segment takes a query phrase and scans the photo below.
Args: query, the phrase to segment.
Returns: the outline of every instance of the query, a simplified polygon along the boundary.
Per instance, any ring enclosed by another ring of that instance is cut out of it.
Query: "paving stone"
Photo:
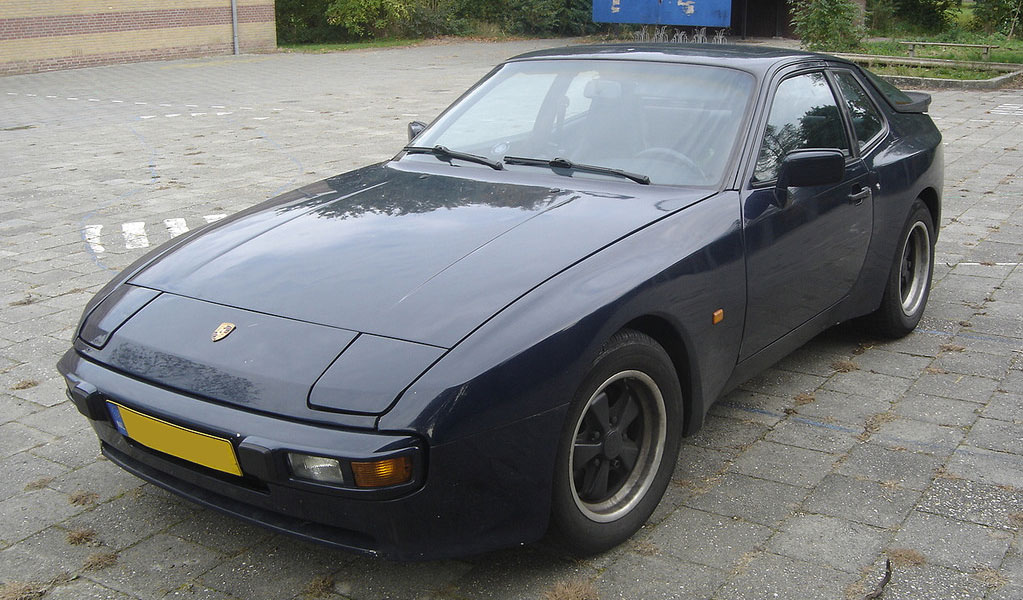
[[[198,510],[193,504],[159,495],[133,490],[116,499],[99,505],[68,520],[66,526],[71,528],[95,530],[98,541],[115,550],[121,550],[179,523],[192,520]],[[227,517],[222,517],[223,521],[228,521]]]
[[[996,419],[1017,424],[1023,423],[1023,394],[1000,392],[996,391],[991,397],[987,406],[982,409],[982,415],[989,419]]]
[[[853,358],[853,362],[863,371],[892,376],[915,379],[933,360],[929,357],[916,356],[900,352],[894,352],[879,348],[875,348]]]
[[[946,465],[948,474],[965,479],[996,485],[1018,486],[1023,479],[1023,463],[1017,455],[964,445],[957,449]]]
[[[96,494],[96,502],[103,502],[126,493],[141,486],[143,481],[112,463],[104,460],[91,463],[81,468],[63,474],[50,483],[49,487],[70,495],[77,493],[87,493]]]
[[[68,496],[46,488],[40,490],[20,493],[0,503],[0,539],[10,542],[15,542],[79,512],[83,509],[70,503]]]
[[[698,433],[686,439],[687,444],[722,449],[742,449],[748,447],[756,440],[761,438],[768,429],[766,426],[750,421],[745,421],[715,417],[709,417],[702,428]]]
[[[792,513],[806,495],[806,490],[799,487],[728,472],[708,491],[693,498],[686,503],[689,507],[722,515],[741,518],[756,523],[771,526]]]
[[[58,476],[66,471],[66,467],[38,457],[26,452],[22,452],[0,460],[0,472],[3,476],[0,480],[0,500],[5,500],[19,493],[26,491],[25,487],[30,483],[48,482],[47,480]]]
[[[897,400],[912,384],[912,380],[905,379],[907,378],[860,370],[844,373],[837,373],[824,384],[824,389],[844,393],[877,398],[890,401]]]
[[[399,564],[371,559],[360,558],[342,567],[334,576],[334,591],[351,600],[375,600],[383,598],[404,599],[419,599],[438,598],[443,590],[449,588],[472,568],[471,564],[459,561],[436,561],[425,563],[415,563]]]
[[[892,404],[886,399],[874,397],[861,396],[825,390],[819,390],[813,394],[813,402],[794,407],[798,415],[806,419],[831,425],[840,425],[851,429],[857,432],[861,431],[867,418],[872,415],[888,411]]]
[[[781,397],[758,393],[740,389],[729,394],[712,405],[709,415],[717,417],[736,419],[743,421],[750,421],[770,427],[785,417],[785,410],[792,405],[792,400]]]
[[[894,410],[895,414],[914,420],[923,421],[954,428],[962,428],[973,424],[977,419],[982,409],[975,403],[921,394],[906,396],[898,402]]]
[[[221,562],[199,578],[199,582],[208,587],[241,598],[256,600],[274,600],[296,596],[316,577],[334,573],[345,564],[354,560],[354,555],[344,553],[285,538],[274,536],[266,542],[226,561]]]
[[[147,484],[147,497],[152,497],[154,507],[166,507],[170,510],[188,516],[168,529],[168,533],[232,556],[266,541],[272,534],[267,529],[240,521],[209,509],[195,507],[186,501],[165,493],[160,495],[152,493],[159,488]],[[165,523],[175,519],[166,519]]]
[[[986,588],[966,573],[934,565],[919,566],[893,569],[892,581],[885,587],[883,598],[887,600],[979,600],[985,597]]]
[[[808,418],[795,417],[782,422],[766,435],[765,439],[771,442],[834,454],[846,451],[857,443],[856,437],[861,431],[847,426],[830,424]]]
[[[911,393],[938,396],[981,403],[985,403],[992,393],[998,386],[997,379],[952,373],[946,374],[925,374],[911,387]]]
[[[799,514],[785,522],[781,531],[772,538],[767,546],[769,552],[814,563],[822,563],[835,569],[852,573],[858,573],[879,555],[891,534],[886,530],[824,515]]]
[[[39,407],[33,403],[16,398],[7,394],[0,394],[0,425],[17,420],[26,416],[39,409]]]
[[[118,554],[117,562],[109,567],[89,572],[88,577],[109,588],[146,597],[160,597],[192,581],[218,563],[220,555],[208,549],[172,536],[157,534]]]
[[[488,554],[482,557],[468,558],[467,562],[473,564],[473,568],[454,583],[448,592],[449,596],[456,598],[471,598],[484,600],[506,598],[536,598],[547,592],[552,591],[557,584],[592,580],[598,574],[586,565],[576,561],[568,561],[538,550],[501,551]]]
[[[62,438],[53,443],[34,448],[31,453],[35,455],[64,465],[73,468],[79,468],[101,459],[99,440],[91,429],[78,431]]]
[[[127,600],[133,597],[102,586],[92,581],[79,579],[51,589],[45,595],[46,600]]]
[[[957,427],[952,427],[900,417],[892,421],[882,424],[879,430],[870,437],[871,441],[892,447],[909,449],[941,456],[947,455],[953,452],[965,436],[965,432]]]
[[[772,368],[741,385],[742,389],[755,392],[789,398],[801,393],[811,393],[820,387],[826,381],[824,377],[803,373],[799,373]]]
[[[967,441],[970,445],[1019,455],[1023,455],[1023,437],[1020,425],[992,419],[980,418],[972,427],[967,437]],[[1023,460],[1023,456],[1019,456],[1020,460]]]
[[[45,408],[25,417],[20,418],[18,422],[57,437],[63,437],[75,433],[87,432],[91,434],[92,430],[85,418],[80,414],[71,402],[67,401],[49,408]]]
[[[68,541],[68,530],[55,526],[43,530],[0,552],[0,580],[9,577],[16,580],[45,582],[53,580],[63,574],[77,574],[88,555],[103,549],[99,544],[72,545]]]
[[[935,564],[970,573],[977,568],[997,568],[1003,560],[1012,538],[1012,533],[1003,530],[951,519],[937,515],[914,511],[896,534],[891,547],[915,549],[923,553],[929,564]]]
[[[726,583],[718,592],[715,597],[724,600],[747,600],[752,590],[756,590],[756,597],[784,600],[833,600],[845,597],[845,590],[857,580],[856,576],[821,565],[817,561],[809,562],[762,552],[752,560],[748,567]]]
[[[929,486],[942,463],[940,458],[903,449],[899,450],[872,443],[858,445],[851,450],[846,460],[838,467],[837,472],[840,474],[887,484],[894,483],[900,487],[921,490]]]
[[[831,469],[837,457],[831,454],[761,440],[756,442],[736,459],[731,468],[732,471],[759,478],[802,487],[811,487],[817,484]]]
[[[993,355],[978,351],[968,350],[963,352],[952,352],[944,353],[933,361],[932,366],[949,372],[998,379],[1004,376],[1007,371],[1012,357],[1004,355]]]
[[[710,598],[713,592],[727,577],[727,572],[707,566],[688,563],[680,564],[676,561],[654,556],[642,556],[630,554],[604,571],[597,580],[595,585],[601,600],[633,600],[640,597],[646,600],[672,600],[680,598]],[[679,573],[685,573],[680,578]]]
[[[679,509],[645,538],[645,542],[653,545],[662,556],[671,556],[683,561],[711,567],[729,569],[734,568],[744,553],[753,548],[761,548],[774,532],[768,527],[734,518],[685,507]]]
[[[0,425],[0,458],[7,457],[42,445],[54,439],[54,437],[36,429],[21,424],[16,421]]]
[[[918,505],[917,510],[977,524],[1006,529],[1020,529],[1023,516],[1023,490],[991,485],[965,480],[942,478],[934,481],[933,485],[926,492]]]
[[[891,528],[901,523],[909,513],[920,496],[920,492],[888,486],[869,481],[863,481],[841,475],[829,475],[810,494],[803,505],[804,510],[847,519],[861,523],[878,527]]]

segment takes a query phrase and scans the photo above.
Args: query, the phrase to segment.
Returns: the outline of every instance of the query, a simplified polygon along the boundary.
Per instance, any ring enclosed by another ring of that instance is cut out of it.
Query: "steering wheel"
[[[643,150],[637,154],[637,159],[650,158],[679,163],[699,174],[703,179],[707,180],[707,175],[700,166],[687,156],[671,148],[665,147],[651,147]]]

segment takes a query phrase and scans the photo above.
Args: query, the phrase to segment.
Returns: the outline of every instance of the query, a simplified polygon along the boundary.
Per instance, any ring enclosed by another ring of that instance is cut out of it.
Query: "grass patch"
[[[95,540],[97,533],[94,529],[74,529],[69,531],[68,532],[66,538],[68,544],[73,545],[91,545]]]
[[[574,580],[570,581],[557,583],[552,589],[545,592],[542,596],[543,600],[598,600],[598,594],[596,589],[591,582],[584,580]]]
[[[914,549],[904,548],[890,548],[885,551],[894,566],[903,567],[920,566],[926,564],[926,558],[922,553]]]
[[[25,485],[24,490],[27,491],[33,491],[42,489],[46,487],[49,483],[53,481],[53,477],[42,477],[29,482]]]
[[[278,48],[282,51],[308,53],[329,53],[371,48],[378,48],[416,45],[424,41],[420,38],[384,38],[357,42],[333,43],[279,44]]]
[[[79,490],[69,495],[69,503],[80,506],[90,506],[96,503],[100,496],[94,492],[83,490]]]
[[[1013,63],[1023,63],[1023,40],[1017,39],[1009,41],[1002,35],[986,35],[960,32],[955,35],[944,34],[938,35],[919,35],[911,34],[899,35],[897,39],[877,40],[864,42],[858,52],[865,54],[889,56],[909,56],[908,47],[898,41],[923,41],[944,43],[987,44],[1000,47],[991,49],[990,62]],[[971,48],[932,46],[916,46],[915,51],[915,58],[933,58],[951,60],[984,62],[984,52],[983,48]]]
[[[98,552],[88,556],[83,563],[83,569],[87,571],[93,571],[103,569],[113,565],[117,562],[117,554],[109,552]]]
[[[858,365],[854,362],[850,360],[837,360],[831,363],[831,368],[840,373],[847,373],[855,371],[859,369]]]
[[[17,391],[30,389],[39,385],[39,382],[34,380],[20,380],[13,385],[11,389]]]
[[[917,77],[940,79],[967,80],[982,80],[991,79],[1004,73],[996,71],[964,68],[946,66],[885,65],[881,64],[874,64],[869,70],[879,75]]]
[[[335,583],[335,579],[331,574],[319,575],[312,579],[304,588],[303,593],[306,597],[317,598],[325,597],[333,591]]]

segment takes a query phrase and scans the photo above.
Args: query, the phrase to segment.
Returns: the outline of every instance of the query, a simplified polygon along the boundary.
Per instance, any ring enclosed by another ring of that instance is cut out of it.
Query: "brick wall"
[[[233,53],[233,44],[230,0],[177,0],[171,4],[164,0],[1,0],[0,5],[0,74],[14,74],[119,63]],[[239,44],[241,52],[267,51],[277,48],[273,0],[238,0]]]

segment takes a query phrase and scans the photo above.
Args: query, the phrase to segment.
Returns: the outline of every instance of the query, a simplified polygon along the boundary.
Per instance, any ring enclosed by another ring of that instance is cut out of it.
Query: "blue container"
[[[594,22],[697,26],[727,28],[731,23],[731,0],[593,0],[593,18]]]

